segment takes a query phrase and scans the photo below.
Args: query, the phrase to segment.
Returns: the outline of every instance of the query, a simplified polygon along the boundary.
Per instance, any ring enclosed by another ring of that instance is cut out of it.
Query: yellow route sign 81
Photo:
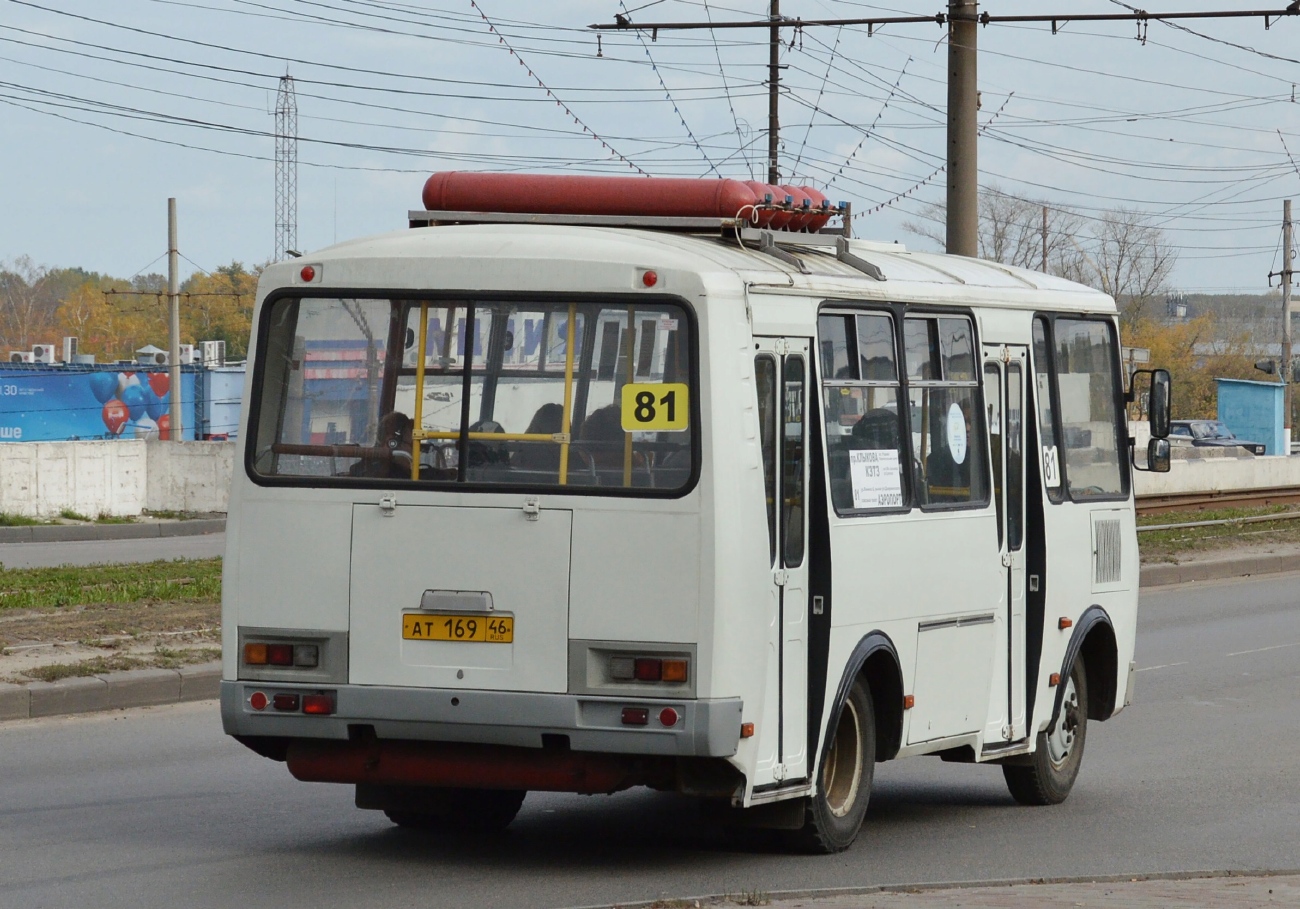
[[[633,384],[623,385],[621,400],[621,424],[624,431],[686,431],[689,427],[689,386],[682,383]]]

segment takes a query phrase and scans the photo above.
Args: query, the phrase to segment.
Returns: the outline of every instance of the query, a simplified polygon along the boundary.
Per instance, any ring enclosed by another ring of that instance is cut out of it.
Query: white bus
[[[837,852],[854,841],[869,802],[874,763],[920,754],[998,765],[1018,802],[1044,805],[1065,799],[1079,771],[1089,720],[1107,720],[1131,699],[1139,569],[1124,388],[1114,301],[1091,289],[1021,269],[852,239],[830,228],[814,234],[754,229],[743,219],[411,212],[413,229],[348,243],[267,268],[261,279],[228,522],[224,575],[222,716],[226,732],[303,780],[355,784],[357,807],[382,810],[400,826],[492,830],[510,823],[528,790],[607,793],[642,785],[700,796],[735,823],[784,829],[801,848]],[[1168,373],[1148,373],[1153,442],[1136,460],[1142,469],[1168,469]]]

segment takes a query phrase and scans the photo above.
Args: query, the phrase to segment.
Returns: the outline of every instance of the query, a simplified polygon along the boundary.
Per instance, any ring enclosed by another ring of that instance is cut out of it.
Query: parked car
[[[1194,446],[1213,447],[1241,447],[1256,455],[1264,455],[1266,448],[1265,444],[1238,439],[1224,423],[1214,420],[1171,420],[1170,439],[1190,441]]]

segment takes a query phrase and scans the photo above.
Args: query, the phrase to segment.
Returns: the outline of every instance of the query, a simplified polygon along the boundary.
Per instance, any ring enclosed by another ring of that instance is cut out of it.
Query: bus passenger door
[[[806,412],[809,383],[809,339],[758,338],[757,343],[756,371],[767,504],[772,591],[777,606],[775,627],[776,661],[768,670],[777,676],[767,690],[777,692],[777,738],[773,776],[777,781],[801,779],[807,777],[808,632],[807,497],[808,473]]]
[[[1027,348],[1014,345],[985,345],[984,386],[995,496],[999,522],[999,549],[1006,583],[1003,606],[1004,639],[998,648],[999,660],[985,738],[987,744],[1019,741],[1027,736],[1025,709],[1025,677],[1026,564],[1024,546],[1025,505],[1024,436],[1024,380]]]

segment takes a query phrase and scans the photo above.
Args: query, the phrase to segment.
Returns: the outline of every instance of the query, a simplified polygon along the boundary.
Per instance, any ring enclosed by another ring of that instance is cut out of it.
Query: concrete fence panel
[[[235,448],[235,442],[172,442],[150,441],[147,445],[147,483],[146,508],[151,511],[226,512]]]
[[[92,517],[102,514],[119,516],[138,515],[145,506],[145,481],[146,471],[145,442],[136,440],[11,443],[0,445],[0,511],[39,518],[56,517],[65,509]]]

